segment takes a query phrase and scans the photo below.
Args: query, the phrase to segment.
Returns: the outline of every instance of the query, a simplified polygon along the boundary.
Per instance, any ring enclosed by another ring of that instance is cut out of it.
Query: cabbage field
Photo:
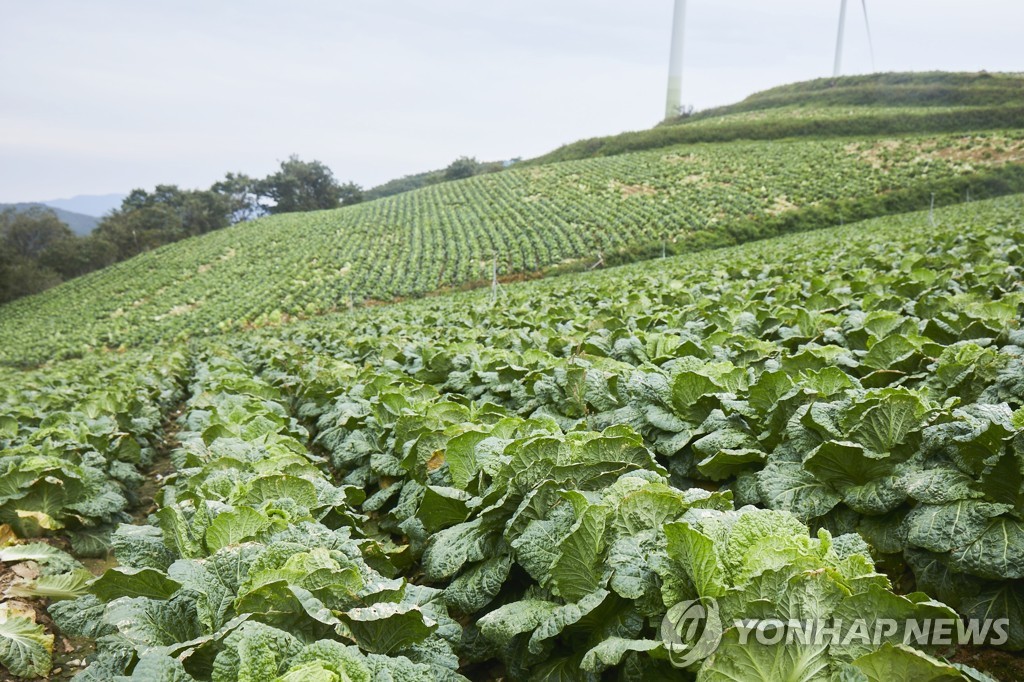
[[[323,682],[386,680],[768,680],[869,682],[1016,679],[1024,630],[1024,197],[1010,196],[605,270],[376,307],[286,325],[101,352],[24,371],[0,368],[0,548],[5,594],[0,610],[0,662],[16,677],[77,674],[77,680]],[[751,643],[736,620],[957,619],[1004,619],[1009,629],[981,661],[1007,663],[1010,673],[973,663],[977,650],[910,642],[891,632],[876,647],[836,636],[821,642]],[[676,604],[714,599],[724,627],[714,651],[680,666],[678,642],[664,630]],[[884,167],[888,152],[858,146],[842,153],[869,155]],[[621,195],[602,178],[590,191]]]
[[[921,136],[789,140],[677,146],[639,153],[520,168],[439,185],[335,211],[285,215],[254,221],[157,249],[35,296],[0,307],[0,364],[30,364],[124,346],[144,346],[169,337],[183,339],[240,330],[453,288],[538,272],[552,266],[577,269],[728,244],[870,216],[927,208],[935,194],[940,205],[1024,188],[1024,135],[1019,131]]]

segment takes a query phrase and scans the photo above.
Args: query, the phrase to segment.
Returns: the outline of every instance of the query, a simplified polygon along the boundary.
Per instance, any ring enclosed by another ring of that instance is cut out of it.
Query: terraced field
[[[2,563],[43,565],[41,576],[15,579],[0,620],[0,642],[17,628],[19,646],[0,644],[0,660],[17,674],[46,674],[53,634],[39,609],[49,605],[59,649],[69,636],[96,640],[97,653],[79,680],[366,680],[629,679],[995,680],[957,662],[976,655],[887,636],[877,645],[842,639],[802,644],[748,644],[736,627],[726,627],[718,651],[681,669],[672,663],[684,645],[661,630],[674,605],[697,598],[717,600],[723,620],[1002,617],[1008,625],[1001,652],[1024,650],[1024,330],[1024,197],[1012,196],[596,272],[359,310],[280,327],[95,355],[26,372],[4,370],[0,407],[0,463],[11,458],[0,501]],[[169,449],[171,469],[150,516],[119,527],[152,457]],[[108,538],[119,564],[93,580],[53,545],[94,555]],[[1019,680],[1019,657],[986,649],[990,675]],[[835,147],[850,156],[942,156],[917,144],[910,150]]]

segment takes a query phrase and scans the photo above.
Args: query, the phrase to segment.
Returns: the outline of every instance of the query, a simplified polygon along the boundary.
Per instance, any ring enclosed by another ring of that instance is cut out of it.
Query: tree
[[[177,229],[185,236],[195,236],[226,227],[229,223],[231,208],[229,198],[213,190],[183,190],[174,185],[157,185],[152,194],[140,189],[134,189],[122,203],[121,211],[127,211],[157,208],[170,210],[168,215],[173,214],[176,218],[175,224],[166,226],[165,229]]]
[[[38,262],[56,272],[65,280],[71,279],[112,264],[118,260],[118,247],[109,240],[94,234],[84,237],[73,237],[53,242],[40,256]]]
[[[468,178],[477,174],[480,168],[480,164],[477,158],[462,156],[451,163],[445,170],[445,180],[454,180]]]
[[[17,211],[13,208],[9,208],[0,213],[0,239],[5,250],[23,259],[35,259],[53,242],[73,236],[73,233],[67,225],[62,222],[52,210],[41,207],[32,207],[24,211]]]
[[[258,191],[258,181],[245,174],[228,172],[224,179],[215,183],[211,187],[211,191],[220,195],[227,202],[229,221],[233,224],[254,219],[266,214],[266,209],[260,205]]]
[[[182,228],[188,237],[204,234],[227,227],[231,222],[231,205],[227,198],[213,191],[194,190],[182,193],[177,209],[182,221]]]
[[[61,282],[61,277],[57,272],[41,264],[38,259],[52,245],[66,239],[75,239],[69,227],[59,220],[54,212],[48,209],[35,207],[20,212],[10,208],[0,213],[0,302],[5,302],[42,291]]]
[[[59,275],[51,269],[41,266],[33,260],[22,260],[4,265],[0,264],[0,303],[5,303],[26,296],[41,292],[60,283],[61,279]]]
[[[288,160],[281,162],[279,171],[268,176],[257,184],[257,194],[271,202],[263,204],[266,211],[273,214],[331,209],[341,206],[342,189],[327,166],[318,161],[304,162],[296,155],[291,155]]]
[[[144,206],[132,208],[122,204],[121,208],[116,210],[101,220],[93,234],[115,245],[117,252],[117,260],[123,260],[143,252],[180,239],[186,236],[181,227],[180,218],[172,208],[164,206]]]
[[[117,248],[119,261],[147,250],[191,236],[201,235],[227,226],[230,222],[231,202],[227,196],[212,190],[182,190],[174,185],[158,185],[152,193],[136,188],[123,201],[121,207],[103,219],[95,231],[96,235],[114,244]]]
[[[361,186],[353,182],[349,182],[340,186],[340,198],[342,207],[361,203],[364,199],[364,192]]]

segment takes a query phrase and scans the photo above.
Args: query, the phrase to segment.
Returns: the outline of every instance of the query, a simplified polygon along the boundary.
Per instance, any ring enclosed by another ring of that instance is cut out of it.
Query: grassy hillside
[[[36,362],[99,347],[150,343],[155,340],[232,330],[489,280],[495,263],[500,277],[552,267],[579,268],[739,242],[778,233],[835,224],[873,215],[924,208],[935,192],[940,204],[1024,188],[1018,162],[1024,161],[1024,133],[1001,134],[919,137],[896,140],[817,140],[684,146],[649,152],[520,169],[445,184],[331,212],[285,215],[238,226],[162,248],[0,308],[0,362]]]
[[[876,107],[965,107],[1020,106],[1024,100],[1024,73],[986,73],[913,72],[909,73],[889,73],[825,78],[783,85],[753,94],[741,102],[700,112],[690,118],[697,119],[708,118],[746,111],[783,107],[795,105],[822,108],[859,106]],[[663,125],[684,123],[687,119],[677,119]]]
[[[1024,74],[957,74],[937,72],[880,74],[817,80],[778,87],[751,96],[737,104],[705,110],[686,117],[665,122],[652,129],[583,140],[569,144],[525,163],[537,164],[613,155],[686,143],[717,142],[745,139],[760,140],[806,137],[816,138],[990,130],[1024,127]]]
[[[14,578],[13,590],[35,605],[39,593],[65,597],[48,607],[62,637],[100,637],[90,673],[97,680],[169,670],[192,682],[246,679],[253,659],[287,679],[327,679],[339,669],[352,679],[528,680],[557,669],[562,678],[692,679],[663,660],[660,627],[670,604],[717,595],[724,621],[753,618],[892,619],[1006,618],[1005,650],[1023,650],[1024,557],[1024,343],[1020,313],[1024,303],[1024,196],[1012,196],[618,268],[510,286],[498,294],[470,292],[374,308],[282,327],[55,364],[30,373],[0,370],[0,462],[8,482],[0,515],[20,535],[67,535],[77,556],[102,556],[108,531],[119,564],[86,589],[75,562],[48,545],[0,546],[5,562],[40,556],[54,577]],[[899,629],[878,647],[836,637],[805,656],[780,655],[777,647],[727,635],[714,656],[696,662],[702,679],[719,679],[755,664],[772,679],[802,679],[809,668],[827,678],[897,679],[990,680],[937,657],[983,662],[992,679],[1021,680],[1021,656],[983,648],[906,648]],[[172,442],[174,470],[132,525],[115,526],[137,508],[139,486],[161,443]],[[43,670],[50,653],[27,637],[23,643]]]

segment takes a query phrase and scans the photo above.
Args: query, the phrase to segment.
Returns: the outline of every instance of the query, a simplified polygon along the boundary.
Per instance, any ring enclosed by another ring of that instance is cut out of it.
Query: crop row
[[[183,352],[151,354],[137,353],[115,356],[96,356],[14,376],[0,388],[0,477],[5,482],[0,497],[0,523],[6,524],[22,537],[34,537],[49,531],[65,530],[80,556],[105,555],[104,537],[115,524],[129,520],[128,509],[137,502],[137,490],[143,481],[143,471],[153,463],[165,414],[180,398],[188,360]]]
[[[199,360],[174,459],[176,473],[161,492],[160,507],[148,525],[122,526],[113,537],[118,564],[91,584],[89,596],[50,607],[63,632],[98,639],[99,653],[79,679],[191,680],[310,680],[428,679],[424,666],[403,657],[385,655],[414,642],[427,653],[444,646],[453,628],[435,602],[436,593],[385,575],[370,565],[387,566],[385,551],[361,534],[352,505],[363,497],[356,487],[335,487],[306,450],[304,428],[289,416],[280,392],[251,373],[242,360],[223,353]]]
[[[81,596],[92,577],[82,564],[58,548],[67,541],[77,558],[103,558],[111,547],[110,534],[118,524],[131,521],[131,513],[145,503],[141,498],[144,478],[158,454],[164,419],[181,397],[187,365],[186,356],[182,352],[154,354],[134,353],[115,356],[96,356],[24,373],[8,373],[0,387],[0,567],[4,590],[0,598],[0,664],[16,675],[29,678],[48,674],[55,637],[37,619],[37,599],[60,600]],[[46,541],[25,541],[47,535]]]

